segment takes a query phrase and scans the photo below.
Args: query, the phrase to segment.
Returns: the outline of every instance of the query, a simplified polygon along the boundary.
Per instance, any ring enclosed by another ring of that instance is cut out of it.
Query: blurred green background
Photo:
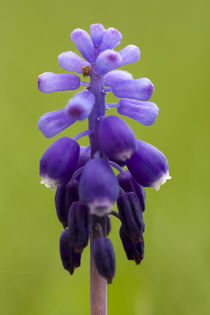
[[[141,59],[138,63],[123,67],[137,77],[150,77],[156,88],[152,100],[159,105],[160,113],[155,126],[145,127],[130,119],[126,120],[135,131],[138,137],[155,145],[166,154],[169,162],[172,179],[157,192],[147,188],[147,208],[145,214],[146,231],[145,236],[146,249],[144,262],[137,267],[126,259],[118,236],[119,224],[113,217],[111,236],[117,257],[117,272],[112,285],[108,286],[108,307],[110,315],[160,315],[165,314],[178,315],[210,314],[210,267],[209,156],[210,152],[209,141],[209,91],[210,75],[209,67],[210,45],[209,33],[210,29],[210,5],[208,0],[192,1],[117,1],[40,1],[1,1],[0,14],[1,44],[1,188],[0,209],[1,213],[0,228],[1,249],[0,270],[0,303],[1,315],[42,315],[89,314],[89,248],[84,251],[81,268],[71,277],[62,268],[59,256],[59,239],[61,227],[57,220],[53,204],[54,194],[39,184],[40,180],[38,170],[40,156],[53,140],[45,139],[37,128],[37,119],[46,112],[62,108],[74,92],[61,92],[49,94],[41,94],[37,88],[37,75],[45,71],[64,72],[57,64],[57,55],[63,51],[76,49],[68,36],[74,28],[80,27],[88,30],[90,24],[100,22],[106,27],[112,26],[117,28],[125,35],[121,47],[131,43],[139,46],[142,54]],[[76,124],[63,134],[73,136],[86,127],[86,122]],[[110,101],[114,101],[114,97],[109,97]],[[109,113],[116,113],[113,108]]]

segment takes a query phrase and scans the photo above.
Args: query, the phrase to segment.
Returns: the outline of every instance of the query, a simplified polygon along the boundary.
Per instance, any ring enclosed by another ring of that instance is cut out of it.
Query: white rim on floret
[[[129,158],[133,155],[134,151],[132,150],[127,150],[129,151],[124,151],[119,153],[115,155],[115,159],[119,161],[123,161],[123,162],[129,159],[131,159]]]
[[[168,180],[172,178],[169,174],[168,170],[167,173],[166,173],[162,176],[150,186],[152,187],[157,191],[159,190],[161,185],[162,185]]]
[[[88,204],[90,212],[90,214],[99,216],[103,216],[111,212],[114,202],[109,199],[95,199],[94,201]]]
[[[52,189],[50,190],[55,190],[57,188],[58,184],[57,180],[54,179],[47,176],[43,176],[41,181],[40,183],[44,185],[45,185],[45,187]]]

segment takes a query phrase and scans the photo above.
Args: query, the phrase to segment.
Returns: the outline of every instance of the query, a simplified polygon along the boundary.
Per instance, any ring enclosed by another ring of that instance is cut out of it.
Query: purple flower
[[[41,183],[52,189],[57,188],[55,199],[56,212],[59,220],[66,229],[62,233],[60,240],[60,253],[63,266],[72,274],[75,268],[80,266],[81,252],[87,245],[90,236],[93,256],[98,273],[110,283],[115,275],[115,257],[112,243],[106,236],[110,232],[111,224],[110,216],[113,215],[119,219],[122,225],[120,229],[120,237],[128,259],[140,264],[144,256],[144,242],[143,237],[144,227],[143,212],[145,208],[145,194],[144,187],[153,187],[157,190],[166,180],[170,178],[167,160],[163,153],[151,145],[141,140],[137,140],[133,130],[120,118],[113,115],[106,117],[106,113],[110,107],[116,107],[116,113],[133,119],[146,126],[153,125],[160,110],[154,102],[149,101],[154,91],[154,84],[147,78],[135,79],[131,73],[117,68],[139,61],[141,53],[138,47],[132,44],[114,51],[114,48],[121,44],[122,36],[120,31],[112,27],[105,29],[103,25],[98,23],[90,25],[90,35],[84,30],[77,28],[71,34],[71,38],[79,51],[82,57],[71,51],[66,51],[59,54],[58,62],[62,69],[79,74],[66,73],[62,74],[47,72],[40,75],[38,79],[38,87],[41,92],[48,93],[59,91],[70,91],[85,87],[70,98],[67,105],[63,104],[59,110],[46,113],[39,119],[38,126],[45,137],[50,138],[58,134],[76,122],[88,119],[88,130],[81,131],[71,139],[67,137],[63,137],[54,142],[45,152],[40,161],[40,174],[42,178]],[[89,144],[85,147],[81,146],[75,141],[85,136],[89,136]],[[108,92],[119,98],[115,103],[105,103]],[[117,200],[119,213],[111,210]],[[128,171],[121,168],[127,167]]]
[[[140,241],[139,242],[135,242],[131,239],[129,237],[124,231],[123,227],[121,225],[120,232],[120,237],[128,260],[133,260],[137,263],[135,264],[140,264],[142,260],[144,257],[144,243],[143,236],[142,236]]]
[[[62,137],[53,143],[44,153],[40,161],[40,175],[42,179],[41,183],[50,188],[54,190],[57,186],[64,185],[68,182],[72,175],[75,170],[78,161],[79,155],[79,146],[77,142],[67,137]]]
[[[107,156],[111,159],[122,161],[128,160],[131,156],[137,149],[137,144],[135,135],[131,128],[121,119],[115,116],[108,116],[102,121],[100,125],[98,134],[99,138],[99,144],[102,151]]]
[[[117,202],[119,213],[123,228],[125,232],[133,241],[138,242],[141,238],[141,236],[144,231],[144,224],[141,206],[139,201],[135,193],[133,192],[127,192],[129,193],[122,194],[117,200]]]
[[[93,243],[92,253],[94,258],[97,269],[99,273],[102,277],[106,278],[108,283],[111,283],[114,276],[116,267],[115,266],[115,256],[113,247],[111,242],[108,238],[104,237],[98,237],[100,238],[95,239]]]
[[[166,180],[170,179],[169,173],[168,162],[164,154],[156,148],[150,144],[140,140],[138,140],[138,150],[134,153],[130,159],[126,161],[127,166],[132,175],[140,185],[147,187],[152,187],[156,190],[159,190],[160,186],[166,182]]]
[[[62,263],[64,268],[72,275],[74,271],[74,269],[80,266],[81,254],[76,252],[70,247],[69,240],[69,231],[67,230],[63,230],[63,231],[60,238],[60,254]]]
[[[89,205],[90,213],[95,215],[102,216],[110,212],[114,203],[118,196],[119,192],[119,188],[117,180],[114,173],[108,163],[104,159],[100,158],[94,158],[87,162],[82,173],[79,186],[79,193],[81,201]]]
[[[89,237],[90,227],[90,219],[88,206],[79,202],[73,202],[70,207],[68,215],[69,240],[69,245],[73,248],[75,252],[82,252],[83,249],[87,246]]]
[[[78,182],[75,180],[71,181],[70,179],[70,182],[66,185],[61,186],[57,188],[55,196],[55,202],[56,212],[59,220],[63,225],[65,229],[68,225],[68,215],[69,209],[72,203],[79,200],[78,186]]]
[[[83,120],[87,118],[90,114],[93,108],[95,102],[95,98],[94,94],[93,94],[87,90],[85,90],[76,94],[68,103],[66,107],[66,113],[69,118],[76,120]]]

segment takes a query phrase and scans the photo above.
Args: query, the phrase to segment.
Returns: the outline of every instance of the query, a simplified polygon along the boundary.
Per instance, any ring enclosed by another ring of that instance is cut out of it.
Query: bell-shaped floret
[[[94,158],[89,161],[85,164],[83,172],[80,179],[79,190],[80,200],[89,205],[90,213],[98,216],[102,216],[110,212],[114,203],[118,196],[119,192],[119,185],[114,173],[108,163],[108,162],[101,158]]]
[[[124,80],[128,80],[133,79],[133,76],[129,72],[121,70],[115,70],[108,72],[104,77],[104,84],[111,87],[112,85],[118,83],[116,82],[120,82]]]
[[[74,43],[75,44],[82,55],[88,62],[93,63],[95,62],[96,56],[94,46],[89,35],[86,31],[79,28],[77,29],[75,29],[71,34],[71,38]]]
[[[92,252],[94,259],[96,267],[100,275],[106,279],[108,283],[111,283],[113,278],[115,274],[116,265],[115,262],[115,256],[113,246],[111,242],[108,238],[104,237],[99,237],[93,241]]]
[[[73,173],[75,171],[79,156],[79,144],[75,141],[67,137],[62,137],[53,143],[44,153],[40,161],[40,175],[42,178],[41,184],[45,184],[45,186],[49,188],[54,189],[58,186],[67,184]]]
[[[70,246],[77,252],[82,252],[83,249],[87,246],[89,237],[90,229],[90,218],[88,206],[80,202],[75,202],[71,204],[68,215],[68,219],[69,237]]]
[[[99,131],[98,135],[99,143],[101,151],[111,159],[122,161],[125,161],[130,158],[133,153],[137,150],[137,144],[135,135],[131,128],[120,118],[116,116],[107,116],[101,123],[99,127]]]
[[[165,183],[167,179],[170,179],[169,172],[168,163],[166,158],[164,154],[156,148],[150,144],[140,140],[138,140],[138,149],[131,157],[126,163],[128,168],[132,175],[140,185],[147,187],[152,187],[156,190],[159,190],[160,186]]]
[[[57,111],[49,112],[40,117],[39,121],[38,122],[38,126],[41,131],[45,137],[49,138],[53,137],[71,125],[76,121],[73,117],[68,116],[65,109],[62,109]]]
[[[38,76],[38,87],[41,92],[48,93],[59,91],[70,90],[74,90],[80,87],[80,78],[77,76],[73,74],[58,74],[50,72],[46,72]]]
[[[116,82],[118,83],[112,85],[112,91],[115,96],[125,98],[137,99],[142,101],[146,101],[150,99],[154,91],[154,87],[152,83],[149,79],[145,78],[139,78],[141,79],[130,80],[126,80],[122,82]]]
[[[98,47],[101,42],[102,39],[105,32],[105,30],[102,24],[93,24],[91,25],[90,26],[90,32],[92,41],[95,46]]]
[[[99,52],[101,52],[108,49],[112,49],[120,44],[121,38],[122,40],[122,36],[121,32],[116,29],[112,27],[111,27],[104,31],[103,37],[99,46]]]
[[[66,185],[61,186],[57,188],[55,196],[55,202],[56,212],[59,220],[63,225],[65,229],[68,225],[68,216],[69,208],[73,202],[78,201],[79,201],[78,184],[79,183],[75,180],[71,181],[70,179],[70,182]]]
[[[144,187],[137,183],[137,182],[130,173],[129,171],[123,171],[125,172],[120,172],[117,177],[120,187],[126,192],[134,192],[138,198],[141,206],[142,211],[146,210],[145,209],[145,192]]]
[[[136,120],[144,125],[149,126],[153,124],[158,116],[159,110],[158,106],[154,103],[150,102],[143,102],[135,100],[129,99],[121,99],[118,104],[117,106],[117,110],[119,114],[124,115],[131,118]]]
[[[76,252],[70,247],[69,240],[69,231],[67,230],[63,230],[63,231],[60,238],[60,254],[62,263],[64,268],[72,275],[75,269],[76,268],[80,266],[81,254]]]
[[[129,45],[127,46],[121,50],[119,52],[122,57],[122,62],[121,66],[128,64],[133,63],[139,60],[140,58],[140,51],[138,47],[134,45]]]
[[[66,107],[66,114],[72,119],[79,120],[83,120],[87,118],[90,114],[93,108],[95,101],[95,96],[91,92],[87,90],[83,90],[75,95],[71,98]]]
[[[95,67],[95,72],[99,75],[104,75],[110,71],[111,71],[117,68],[121,65],[122,58],[120,54],[115,51],[111,50],[105,50],[104,52],[100,53],[96,60]]]
[[[123,193],[117,200],[117,202],[119,213],[120,219],[122,223],[123,228],[125,232],[133,241],[138,242],[141,238],[141,236],[144,230],[144,224],[141,206],[139,201],[138,198],[134,192]]]
[[[133,260],[137,263],[135,264],[140,264],[142,260],[144,257],[144,241],[143,236],[142,236],[140,241],[136,243],[128,237],[128,236],[124,231],[122,226],[121,225],[120,232],[120,236],[126,255],[128,260]]]
[[[75,53],[71,51],[61,53],[58,57],[58,60],[59,64],[63,69],[74,72],[78,73],[82,73],[82,67],[85,66],[90,66],[90,63],[89,63],[85,60],[79,56]]]

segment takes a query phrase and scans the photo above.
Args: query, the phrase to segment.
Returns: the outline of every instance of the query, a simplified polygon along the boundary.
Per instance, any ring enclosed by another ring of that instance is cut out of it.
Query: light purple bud
[[[95,62],[96,56],[94,46],[89,35],[86,31],[79,28],[77,29],[75,29],[71,34],[71,38],[74,43],[77,47],[80,52],[83,56],[88,62],[93,63]]]
[[[116,29],[111,27],[106,30],[105,31],[103,37],[99,46],[99,52],[101,52],[108,49],[112,49],[120,44],[120,42],[122,38],[122,34]]]
[[[44,153],[40,161],[40,175],[42,178],[41,184],[43,184],[49,188],[54,189],[58,186],[64,185],[68,182],[76,168],[79,156],[79,144],[75,141],[67,137],[62,137],[53,143]]]
[[[135,135],[131,128],[120,118],[116,116],[107,116],[101,123],[99,127],[99,131],[98,135],[101,151],[111,159],[122,161],[125,161],[130,158],[133,153],[137,150],[137,143]]]
[[[99,45],[101,41],[105,31],[103,25],[101,24],[93,24],[91,25],[90,26],[90,32],[93,43],[95,46],[99,46]]]
[[[117,109],[118,113],[126,116],[136,120],[144,125],[148,126],[152,125],[155,121],[157,116],[158,116],[159,110],[158,106],[154,103],[150,102],[143,102],[135,100],[127,99],[121,99],[118,104]]]
[[[38,122],[38,126],[41,131],[45,137],[50,138],[56,135],[74,123],[75,121],[76,120],[71,117],[67,116],[66,111],[65,109],[63,109],[56,111],[47,113],[42,116],[41,117]]]
[[[93,94],[87,90],[83,90],[75,95],[73,97],[68,103],[66,107],[66,114],[73,119],[78,120],[83,120],[87,118],[90,114],[93,108],[95,102],[95,98],[94,94]]]
[[[116,52],[112,50],[107,50],[103,52],[98,55],[95,65],[95,72],[99,75],[104,75],[108,72],[114,70],[114,69],[119,67],[122,61],[122,58],[119,53]]]
[[[140,51],[138,47],[134,45],[129,45],[127,46],[121,50],[119,52],[122,57],[122,62],[121,66],[128,64],[133,63],[139,60],[140,58]]]
[[[149,79],[145,78],[139,78],[141,79],[131,80],[126,80],[122,82],[119,82],[113,85],[112,88],[113,94],[118,97],[136,99],[144,101],[146,101],[150,99],[154,91],[154,87],[152,83]]]
[[[85,66],[90,66],[90,64],[85,60],[79,56],[75,53],[71,51],[61,53],[58,57],[58,60],[59,64],[63,69],[74,72],[81,73],[82,73],[82,67]]]
[[[140,140],[138,140],[138,149],[131,157],[126,163],[128,168],[132,175],[140,185],[147,187],[152,187],[156,190],[159,190],[160,186],[166,182],[166,180],[170,179],[167,159],[163,153],[156,148],[150,144]]]
[[[87,162],[85,166],[80,180],[79,189],[80,200],[85,203],[89,205],[90,213],[98,216],[102,216],[110,212],[114,203],[118,196],[119,192],[119,185],[114,173],[108,163],[108,162],[101,158],[94,158]]]
[[[104,84],[107,86],[112,86],[112,85],[122,81],[124,80],[128,80],[133,79],[133,76],[129,72],[121,70],[115,70],[108,72],[104,77]]]
[[[50,72],[46,72],[38,76],[38,87],[41,92],[48,93],[59,91],[70,90],[74,90],[80,87],[80,78],[77,76],[73,74],[57,74]]]

